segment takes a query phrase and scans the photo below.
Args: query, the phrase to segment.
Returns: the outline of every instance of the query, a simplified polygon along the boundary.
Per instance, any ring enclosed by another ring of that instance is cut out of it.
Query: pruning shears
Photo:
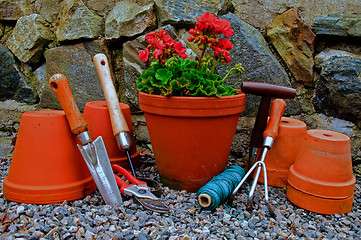
[[[150,210],[159,212],[163,213],[169,211],[169,208],[164,204],[162,200],[155,196],[149,189],[146,182],[139,180],[135,177],[128,171],[124,168],[118,165],[114,164],[112,166],[113,171],[122,175],[132,184],[129,184],[122,178],[116,174],[114,174],[116,182],[120,188],[120,192],[125,195],[132,196],[142,205],[146,208]]]

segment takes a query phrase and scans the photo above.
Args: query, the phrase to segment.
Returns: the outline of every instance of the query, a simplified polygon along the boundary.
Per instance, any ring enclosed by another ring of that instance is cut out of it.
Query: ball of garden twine
[[[236,165],[232,165],[226,169],[226,170],[212,178],[210,181],[198,190],[197,195],[198,202],[201,206],[203,208],[207,210],[213,210],[228,198],[232,193],[236,187],[241,181],[245,175],[245,170],[241,167]]]

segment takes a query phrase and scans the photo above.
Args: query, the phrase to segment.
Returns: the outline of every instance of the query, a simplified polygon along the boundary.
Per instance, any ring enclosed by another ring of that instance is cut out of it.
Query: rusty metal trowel
[[[72,94],[66,77],[62,74],[54,74],[49,80],[50,87],[56,96],[65,113],[72,132],[75,134],[82,145],[77,145],[99,190],[106,204],[116,207],[121,206],[122,200],[110,163],[103,140],[100,136],[92,142],[87,130],[87,124],[84,120],[76,104]]]

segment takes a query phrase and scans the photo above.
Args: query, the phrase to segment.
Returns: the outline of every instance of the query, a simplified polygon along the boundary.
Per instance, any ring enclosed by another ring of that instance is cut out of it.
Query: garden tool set
[[[65,113],[72,132],[77,136],[82,145],[77,145],[106,204],[116,207],[120,206],[122,202],[120,191],[123,194],[132,195],[146,208],[154,211],[163,212],[169,211],[168,207],[163,204],[154,194],[150,192],[146,182],[140,181],[123,168],[114,164],[112,169],[124,175],[133,185],[128,184],[118,176],[113,173],[104,143],[101,136],[97,138],[92,142],[87,130],[87,124],[84,120],[74,100],[66,77],[62,74],[54,74],[49,81],[51,87],[62,107]],[[119,124],[117,120],[112,119],[113,129],[117,130],[117,133],[121,133],[128,129],[123,126],[127,126],[123,116],[124,123]],[[109,112],[112,118],[122,116],[120,109],[115,108]],[[129,145],[126,139],[120,139],[118,142],[127,149]],[[108,99],[114,97],[110,91],[106,90]],[[110,100],[110,104],[114,104],[116,100],[118,106],[120,105],[116,99]],[[129,157],[130,165],[132,167],[131,159]],[[102,58],[100,63],[104,63]],[[117,183],[121,189],[118,188]]]
[[[134,143],[132,139],[131,133],[128,126],[119,104],[118,98],[113,83],[109,63],[105,54],[100,53],[93,56],[93,61],[99,76],[107,104],[113,131],[118,146],[121,151],[126,153],[132,175],[136,177],[136,174],[133,166],[133,162],[131,158],[130,150]],[[162,191],[160,184],[154,180],[150,179],[141,179],[145,182],[152,188],[152,192],[158,196],[160,196]]]
[[[108,156],[102,139],[100,136],[92,142],[87,130],[87,124],[84,120],[75,102],[69,86],[68,81],[63,74],[56,74],[51,77],[49,81],[51,88],[56,96],[65,113],[72,132],[76,135],[82,145],[78,145],[78,147],[101,194],[105,202],[110,205],[116,207],[120,206],[122,202],[122,199],[113,174]]]
[[[42,111],[25,113],[21,126],[26,122],[25,127],[37,128],[42,125],[43,132],[50,133],[36,139],[42,140],[40,146],[45,146],[44,141],[54,136],[62,141],[51,141],[52,144],[61,145],[63,152],[59,158],[52,155],[43,155],[42,159],[55,158],[60,159],[63,171],[59,173],[66,176],[62,180],[58,177],[52,178],[48,175],[42,175],[35,181],[27,185],[23,181],[19,181],[18,172],[22,173],[25,158],[15,148],[13,161],[11,165],[13,169],[4,180],[3,193],[8,200],[27,203],[45,204],[77,199],[93,192],[96,185],[106,204],[117,208],[123,203],[121,194],[133,197],[146,209],[162,213],[169,212],[170,208],[161,200],[161,185],[153,180],[147,179],[141,180],[136,177],[130,153],[130,147],[135,145],[120,106],[112,81],[108,62],[105,54],[97,54],[93,60],[100,78],[107,104],[114,136],[120,150],[126,153],[131,172],[116,164],[111,165],[104,142],[102,137],[90,137],[87,124],[79,110],[72,95],[67,78],[62,74],[54,74],[49,80],[50,86],[64,111]],[[287,197],[295,204],[308,210],[325,214],[346,213],[351,211],[355,178],[352,174],[352,166],[350,150],[350,139],[343,134],[322,130],[309,130],[302,142],[303,149],[290,168],[290,174],[287,179]],[[282,98],[293,99],[296,93],[295,89],[264,83],[244,82],[242,86],[242,92],[262,96],[250,142],[250,154],[247,164],[248,169],[247,173],[239,166],[232,166],[223,172],[214,177],[210,182],[199,189],[197,198],[202,208],[213,210],[226,199],[230,200],[252,174],[254,178],[248,195],[246,207],[249,212],[253,210],[253,200],[258,180],[262,182],[260,174],[263,175],[265,203],[271,216],[276,217],[273,208],[269,202],[267,171],[265,160],[277,137],[281,122],[291,122],[288,118],[282,119],[286,104]],[[335,161],[334,167],[328,175],[317,169],[309,169],[303,162],[310,160],[320,162],[318,168],[321,169],[325,162],[331,161]],[[335,179],[335,173],[339,171],[340,165],[347,173],[339,174],[338,184],[323,184],[325,177]],[[38,156],[23,145],[29,145],[25,140],[15,145],[31,155]],[[284,134],[280,129],[279,140],[275,146],[275,151],[279,144],[283,145],[281,139]],[[269,106],[272,97],[277,98],[272,102],[271,112],[268,119]],[[21,139],[26,139],[26,130],[21,130]],[[45,186],[43,182],[44,177],[48,179],[51,184]],[[283,153],[282,147],[278,152],[271,151],[271,155]],[[74,150],[76,145],[75,136],[77,137],[79,151]],[[34,165],[47,165],[40,161]],[[151,187],[156,188],[157,191],[151,191]],[[338,157],[329,157],[333,154]],[[82,157],[86,162],[80,161]],[[62,195],[58,198],[59,191]],[[49,199],[49,193],[53,194]],[[300,129],[305,128],[300,125]],[[68,162],[81,164],[72,164]]]

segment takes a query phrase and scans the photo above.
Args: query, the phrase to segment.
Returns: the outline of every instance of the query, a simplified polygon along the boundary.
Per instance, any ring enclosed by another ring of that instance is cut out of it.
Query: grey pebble
[[[0,235],[6,239],[11,239],[15,236],[19,239],[54,239],[58,238],[67,239],[131,239],[146,240],[155,239],[186,240],[219,239],[360,239],[361,233],[361,210],[360,181],[358,177],[355,188],[354,205],[352,211],[346,214],[326,215],[310,212],[299,207],[288,201],[285,190],[269,186],[269,201],[275,209],[276,219],[271,218],[264,201],[264,188],[262,184],[257,184],[253,212],[248,212],[245,208],[249,187],[247,182],[233,199],[233,209],[228,210],[234,215],[230,216],[222,205],[211,211],[200,208],[197,201],[197,194],[184,191],[173,190],[163,186],[164,193],[163,200],[171,209],[169,213],[158,213],[146,210],[134,199],[130,197],[124,197],[122,206],[115,208],[105,205],[98,190],[82,199],[62,203],[37,205],[33,204],[23,204],[7,201],[0,193],[0,220],[6,219],[6,225],[0,226]],[[160,180],[153,159],[142,159],[142,161],[149,161],[155,166],[137,170],[137,174],[142,177]],[[0,164],[1,183],[0,188],[9,168],[9,160],[2,160]]]

